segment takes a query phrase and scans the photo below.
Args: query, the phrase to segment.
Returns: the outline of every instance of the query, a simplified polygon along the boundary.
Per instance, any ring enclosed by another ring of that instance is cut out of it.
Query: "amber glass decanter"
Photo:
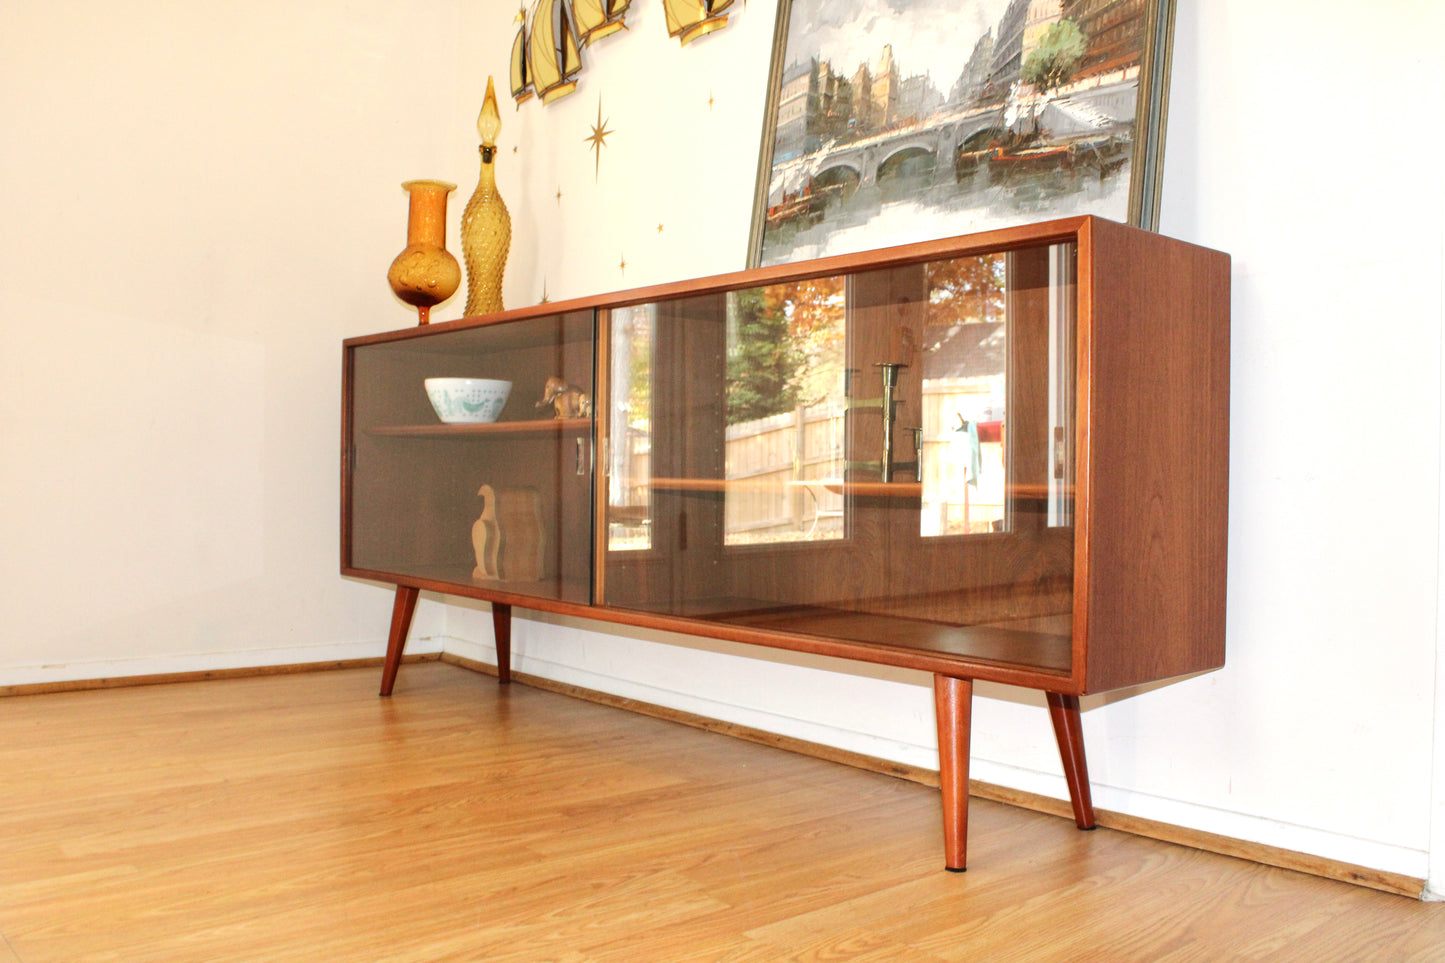
[[[411,180],[401,185],[410,194],[407,239],[407,247],[393,261],[388,272],[388,280],[393,290],[402,301],[418,308],[419,324],[428,324],[431,307],[451,297],[460,286],[461,272],[456,259],[445,247],[445,232],[447,196],[457,185],[435,180]]]
[[[496,186],[495,173],[496,141],[501,125],[492,78],[489,77],[484,102],[477,125],[482,141],[480,146],[481,162],[479,182],[465,210],[461,225],[462,245],[467,271],[468,295],[465,314],[471,316],[503,311],[502,281],[511,238],[511,224],[509,212]]]

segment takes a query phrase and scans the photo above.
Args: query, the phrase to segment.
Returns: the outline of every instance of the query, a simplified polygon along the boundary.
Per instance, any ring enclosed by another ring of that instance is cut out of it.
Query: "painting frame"
[[[1049,24],[1076,15],[1092,26],[1123,10],[1131,17],[1129,47],[1104,47],[1105,29],[1095,45],[1080,31],[1085,65],[1052,90],[1040,90],[1050,79],[1034,64],[1031,75],[1046,77],[1036,85],[1023,83],[994,66],[979,86],[969,86],[984,39],[980,34],[944,106],[925,120],[915,112],[913,130],[924,130],[934,118],[950,117],[961,143],[935,149],[931,174],[925,157],[916,180],[927,183],[926,195],[900,189],[892,202],[875,194],[865,200],[876,211],[897,200],[930,205],[927,219],[883,218],[854,210],[842,213],[843,198],[856,198],[886,181],[883,163],[871,174],[861,157],[864,141],[906,136],[880,122],[877,90],[868,104],[850,88],[846,128],[827,88],[848,88],[847,65],[837,74],[830,59],[808,51],[828,31],[803,30],[804,41],[789,42],[794,16],[838,16],[837,0],[778,0],[746,263],[757,267],[1090,213],[1157,231],[1172,54],[1175,0],[953,0],[958,17],[978,20],[992,10],[1005,9],[998,33],[1021,8],[1037,52]],[[902,36],[884,35],[868,41],[888,53],[889,67],[915,56],[909,41],[939,30],[921,9],[911,26],[906,18],[935,0],[852,0],[846,5],[861,12],[847,37],[869,34],[860,24],[890,16]],[[1016,159],[1030,162],[1051,152],[1067,175],[1045,170],[1048,189],[1009,193],[1009,181],[989,173]],[[965,151],[964,135],[986,137],[980,122],[958,117],[998,115],[988,133],[1004,133],[984,150]],[[1094,103],[1110,105],[1099,129],[1107,138],[1086,129]],[[827,176],[851,164],[857,184],[825,182]],[[870,81],[865,60],[851,79],[860,90]],[[1042,118],[1076,124],[1076,131],[1056,133]],[[841,158],[819,178],[810,177],[831,158]],[[1089,163],[1098,165],[1098,186],[1093,185]],[[1035,147],[1028,148],[1028,128],[1030,116]],[[1112,82],[1108,101],[1097,91]],[[864,107],[876,114],[864,127]],[[797,93],[807,72],[807,95]],[[1025,60],[1020,39],[1019,78]],[[982,177],[976,172],[980,163],[989,165]],[[900,86],[895,73],[889,90]]]

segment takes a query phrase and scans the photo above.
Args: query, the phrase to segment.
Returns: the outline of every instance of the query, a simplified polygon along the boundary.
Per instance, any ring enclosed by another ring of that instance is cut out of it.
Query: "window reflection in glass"
[[[654,304],[611,311],[609,449],[607,454],[608,548],[615,551],[654,548],[655,485],[698,499],[721,497],[721,516],[709,522],[726,547],[834,540],[857,534],[860,505],[849,498],[865,497],[869,517],[863,529],[875,536],[896,522],[921,539],[1013,532],[1020,496],[1042,507],[1046,491],[1049,526],[1071,525],[1072,477],[1068,441],[1072,436],[1073,247],[1059,244],[1046,249],[966,257],[836,277],[806,279],[677,302],[664,316]],[[687,372],[662,403],[654,393],[653,372],[659,350]],[[896,368],[893,419],[880,421],[887,368]],[[654,430],[671,439],[666,450],[653,452]],[[1010,350],[1037,361],[1019,367]],[[884,449],[892,453],[887,477],[881,468]],[[689,510],[679,501],[677,525]]]
[[[610,435],[608,450],[608,548],[613,551],[644,550],[651,548],[651,435],[655,316],[650,306],[637,306],[611,310]]]
[[[1005,526],[1005,469],[1003,435],[1007,389],[1006,255],[1000,254],[929,263],[926,274],[928,309],[922,339],[923,466],[920,535],[927,536],[1000,532]]]

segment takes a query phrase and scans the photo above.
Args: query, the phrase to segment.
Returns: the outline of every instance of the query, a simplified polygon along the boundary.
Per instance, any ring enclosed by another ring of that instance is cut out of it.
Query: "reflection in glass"
[[[981,658],[1066,669],[1073,602],[1072,460],[1074,246],[1058,245],[888,267],[729,292],[714,291],[612,313],[609,365],[608,550],[600,595],[611,606],[836,638],[967,651]]]
[[[593,429],[591,417],[555,417],[552,405],[539,405],[549,381],[559,379],[592,396],[594,312],[586,310],[358,345],[350,351],[351,392],[349,564],[358,569],[581,603],[591,602],[593,522],[590,443]],[[428,379],[487,379],[510,383],[511,390],[494,421],[443,421],[427,396]]]
[[[724,545],[758,544],[840,538],[843,534],[843,509],[840,483],[844,462],[843,362],[846,337],[844,279],[832,276],[733,292],[727,301],[725,488]]]
[[[924,536],[973,534],[1003,531],[1006,476],[1003,454],[1003,429],[1007,395],[1007,357],[1008,331],[1005,300],[1007,255],[996,254],[929,263],[926,273],[928,309],[922,333],[922,424],[924,431],[920,534]]]
[[[611,310],[611,407],[609,421],[611,429],[608,457],[608,548],[614,551],[643,550],[651,548],[651,497],[652,383],[656,318],[649,306],[635,306]]]

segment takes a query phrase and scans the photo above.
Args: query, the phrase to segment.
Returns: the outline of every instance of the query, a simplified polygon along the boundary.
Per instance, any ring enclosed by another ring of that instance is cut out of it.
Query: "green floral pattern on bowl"
[[[426,393],[439,419],[444,423],[487,423],[496,421],[504,407],[513,384],[505,380],[464,378],[429,378],[424,381]]]

